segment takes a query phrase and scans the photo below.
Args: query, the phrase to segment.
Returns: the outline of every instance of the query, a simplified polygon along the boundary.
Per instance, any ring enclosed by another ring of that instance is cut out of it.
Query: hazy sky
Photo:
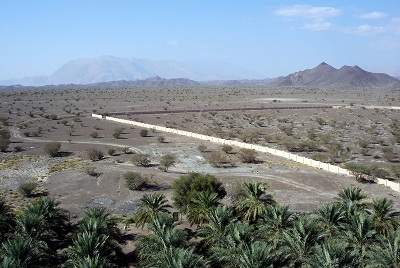
[[[313,67],[324,61],[337,68],[343,65],[357,65],[366,70],[400,76],[400,0],[371,1],[365,0],[339,1],[276,1],[190,0],[174,1],[132,0],[98,1],[80,0],[36,1],[0,0],[0,80],[40,75],[50,75],[69,60],[80,58],[94,58],[104,55],[131,58],[190,60],[214,60],[223,61],[255,70],[264,77],[274,77]]]

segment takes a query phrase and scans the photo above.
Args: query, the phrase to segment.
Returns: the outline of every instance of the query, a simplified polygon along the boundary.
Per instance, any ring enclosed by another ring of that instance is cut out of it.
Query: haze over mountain
[[[158,86],[162,87],[169,86],[213,85],[218,86],[253,86],[286,87],[291,86],[314,87],[400,87],[400,80],[383,73],[372,73],[364,70],[357,66],[345,66],[337,69],[324,62],[314,68],[296,72],[291,74],[273,79],[268,78],[262,79],[241,79],[245,77],[251,77],[251,72],[240,68],[210,63],[179,62],[170,60],[158,61],[143,59],[129,59],[106,56],[94,59],[83,59],[73,60],[65,64],[49,77],[44,76],[27,78],[16,80],[0,81],[0,85],[8,86],[13,85],[33,86],[54,85],[71,85],[110,86]]]
[[[174,78],[184,78],[198,81],[219,80],[225,80],[251,78],[261,78],[261,76],[254,71],[252,71],[222,62],[196,62],[184,61],[164,60],[158,61],[146,59],[132,59],[107,56],[103,56],[98,58],[80,59],[72,60],[65,64],[50,76],[31,77],[19,79],[13,79],[0,81],[0,85],[13,85],[17,84],[27,86],[59,85],[60,84],[88,84],[104,82],[124,80],[129,81],[146,79],[152,77],[159,76],[167,79]]]
[[[301,86],[324,87],[386,87],[391,86],[400,87],[400,81],[386,74],[380,73],[372,73],[364,70],[357,66],[344,66],[339,69],[333,67],[324,62],[323,62],[313,69],[308,69],[290,74],[284,77],[279,77],[273,80],[269,85],[274,86]]]

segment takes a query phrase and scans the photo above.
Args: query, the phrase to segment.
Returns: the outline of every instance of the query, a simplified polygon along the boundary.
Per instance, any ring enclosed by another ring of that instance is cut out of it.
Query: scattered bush
[[[113,148],[108,148],[107,151],[108,155],[113,156],[111,155],[115,155],[113,154],[117,151]]]
[[[150,164],[150,158],[149,154],[135,154],[134,156],[133,154],[132,160],[133,164],[137,165],[135,166],[139,166],[148,167]]]
[[[46,143],[43,148],[44,152],[50,156],[50,157],[54,157],[57,156],[61,148],[61,143],[59,142],[48,142],[50,143]]]
[[[384,179],[389,177],[390,173],[386,170],[378,167],[376,166],[361,164],[353,162],[349,162],[344,165],[344,168],[350,171],[353,176],[355,176],[356,180],[359,180],[364,178],[363,174],[364,175],[366,175],[380,178]]]
[[[164,143],[165,141],[165,137],[163,136],[159,136],[157,139],[158,142],[160,143]]]
[[[219,168],[223,166],[224,164],[228,162],[226,155],[222,154],[220,151],[212,151],[207,157],[208,162],[214,167]]]
[[[91,166],[86,167],[84,169],[84,173],[88,175],[93,177],[98,175],[97,174],[95,171],[95,168]]]
[[[393,147],[383,147],[382,150],[382,156],[385,160],[389,161],[393,161],[393,160],[395,156],[394,152]]]
[[[166,172],[167,172],[169,168],[175,164],[176,160],[176,156],[171,154],[166,154],[161,158],[160,163],[160,165],[163,171]]]
[[[140,136],[143,137],[147,137],[148,135],[148,130],[144,129],[140,131]]]
[[[0,151],[5,152],[6,152],[9,146],[10,142],[10,140],[5,138],[0,137]]]
[[[255,150],[249,149],[240,149],[238,154],[239,156],[239,157],[243,163],[256,163],[257,161],[257,154]]]
[[[87,155],[90,160],[95,161],[101,160],[104,156],[104,153],[100,150],[95,148],[91,148],[86,151]]]
[[[14,148],[14,152],[22,152],[23,150],[24,149],[20,146],[15,146]]]
[[[221,150],[228,154],[230,154],[232,152],[233,148],[232,146],[225,144],[221,146]]]
[[[97,138],[98,136],[98,132],[94,131],[95,132],[91,132],[90,135],[92,138]]]
[[[26,183],[21,183],[18,188],[18,191],[23,195],[26,197],[30,197],[31,196],[33,191],[37,188],[37,184],[34,182],[24,182]]]
[[[201,144],[200,144],[197,149],[201,152],[202,152],[202,153],[207,151],[207,147],[205,145]]]
[[[123,133],[124,128],[117,128],[115,129],[114,130],[112,136],[117,139],[120,139],[121,138],[121,134]]]
[[[122,146],[121,151],[126,154],[131,154],[132,152],[129,147],[123,147]]]
[[[6,129],[0,129],[0,138],[9,139],[11,138],[11,136],[10,132]]]
[[[392,172],[394,175],[395,176],[398,178],[400,178],[400,164],[395,164],[397,165],[392,165],[390,168]]]
[[[135,172],[130,171],[123,174],[123,178],[125,181],[127,188],[131,190],[138,190],[143,191],[147,189],[149,185],[148,180],[148,178],[142,174]]]

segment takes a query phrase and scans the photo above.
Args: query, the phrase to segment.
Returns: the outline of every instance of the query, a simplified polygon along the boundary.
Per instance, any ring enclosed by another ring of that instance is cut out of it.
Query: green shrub
[[[37,188],[37,184],[34,182],[24,182],[26,183],[21,183],[18,188],[18,191],[23,195],[26,197],[30,197],[31,196],[33,191]]]
[[[113,134],[112,136],[117,139],[120,139],[121,138],[121,134],[123,133],[124,128],[116,128],[115,130],[114,128]]]
[[[131,190],[138,190],[142,191],[147,189],[149,185],[148,178],[142,174],[135,172],[130,171],[123,174],[123,178],[125,181],[127,188]]]
[[[179,179],[175,180],[172,185],[173,191],[173,197],[172,197],[174,205],[182,212],[186,213],[189,205],[195,198],[199,192],[206,192],[217,193],[219,198],[222,199],[226,195],[226,191],[223,186],[221,182],[214,176],[209,174],[203,174],[195,172],[191,172],[186,175],[182,175]]]
[[[97,138],[98,136],[98,132],[94,131],[95,132],[91,132],[90,135],[92,138]]]
[[[141,137],[145,137],[148,136],[148,130],[144,129],[140,131],[140,135]]]
[[[149,166],[151,161],[150,160],[149,154],[136,154],[132,156],[132,163],[136,165],[136,166],[140,166],[147,167]]]
[[[97,176],[97,173],[95,172],[95,168],[91,166],[87,167],[84,168],[84,173],[90,176]]]
[[[113,154],[117,151],[113,148],[108,148],[107,151],[108,155],[113,156],[111,155],[115,155]]]
[[[5,138],[0,137],[0,151],[5,152],[6,152],[9,146],[10,142],[10,140]]]
[[[232,152],[233,148],[232,146],[225,144],[221,146],[221,150],[228,154],[230,154]]]
[[[203,153],[203,152],[207,151],[207,147],[205,145],[201,144],[200,144],[197,149],[201,152]]]
[[[163,155],[160,161],[160,165],[163,171],[167,172],[169,168],[175,164],[176,160],[176,156],[171,154],[166,154],[164,155]]]

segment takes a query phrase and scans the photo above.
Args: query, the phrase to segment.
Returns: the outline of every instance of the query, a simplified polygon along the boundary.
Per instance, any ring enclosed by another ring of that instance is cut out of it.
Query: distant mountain
[[[284,77],[278,77],[268,84],[271,86],[301,86],[324,87],[386,87],[391,86],[400,87],[400,81],[386,74],[368,72],[357,66],[349,67],[351,66],[344,66],[339,69],[337,69],[323,62],[313,69],[309,69],[290,74]]]
[[[90,84],[102,82],[117,81],[123,80],[127,81],[140,80],[146,79],[152,77],[159,76],[167,79],[178,78],[182,77],[188,79],[199,81],[216,80],[227,80],[260,77],[254,71],[250,71],[244,68],[233,66],[223,62],[201,62],[179,61],[167,60],[157,61],[145,59],[131,59],[108,56],[104,56],[97,58],[71,60],[56,71],[50,77],[34,77],[0,81],[0,85],[13,85],[17,84],[27,86],[59,85],[60,84]]]
[[[106,82],[102,82],[86,85],[83,86],[88,87],[119,87],[123,86],[126,87],[130,86],[155,87],[172,87],[177,86],[175,87],[184,86],[198,86],[202,83],[188,79],[182,78],[175,78],[169,79],[161,78],[158,76],[154,76],[156,77],[152,77],[142,80],[129,81],[123,80]],[[75,85],[79,87],[82,85]]]

